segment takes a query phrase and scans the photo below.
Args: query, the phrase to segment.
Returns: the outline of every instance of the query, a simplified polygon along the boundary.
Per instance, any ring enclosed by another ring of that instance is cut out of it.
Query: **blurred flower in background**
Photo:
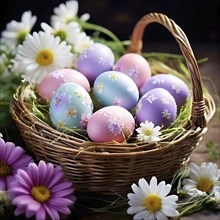
[[[18,169],[24,169],[32,160],[31,156],[26,155],[24,149],[18,146],[15,146],[15,144],[11,142],[5,142],[1,137],[0,140],[0,191],[6,191],[8,188],[10,183],[14,181],[15,175]]]

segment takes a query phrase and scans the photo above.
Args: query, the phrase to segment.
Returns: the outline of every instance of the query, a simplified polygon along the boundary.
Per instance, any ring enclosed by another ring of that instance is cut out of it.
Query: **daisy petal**
[[[143,211],[145,208],[142,206],[138,206],[136,207],[130,207],[127,209],[127,213],[129,214],[133,214]]]
[[[144,219],[147,215],[148,217],[148,213],[150,213],[146,210],[142,210],[144,211],[141,211],[136,214],[135,213],[134,219],[138,220],[139,218],[139,220]]]

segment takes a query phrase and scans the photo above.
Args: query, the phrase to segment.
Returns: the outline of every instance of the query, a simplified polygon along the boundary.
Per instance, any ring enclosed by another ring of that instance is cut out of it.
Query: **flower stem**
[[[182,55],[174,54],[159,52],[149,52],[145,53],[146,52],[142,53],[144,57],[148,58],[149,57],[169,58],[179,59],[183,60],[183,56]]]
[[[107,29],[101,26],[87,22],[83,21],[79,19],[79,21],[78,21],[82,28],[86,30],[93,30],[97,31],[101,33],[103,33],[109,37],[117,43],[119,48],[118,49],[123,53],[125,53],[125,49],[122,44],[118,37],[110,31]]]
[[[195,208],[199,208],[197,207],[197,203],[194,203],[194,204],[185,209],[177,216],[176,220],[178,220],[179,219],[187,213]]]

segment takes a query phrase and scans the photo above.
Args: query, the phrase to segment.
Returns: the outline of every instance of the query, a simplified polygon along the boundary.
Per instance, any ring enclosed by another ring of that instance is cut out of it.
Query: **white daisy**
[[[155,176],[150,179],[150,184],[143,178],[139,179],[138,185],[134,184],[133,183],[131,187],[134,193],[130,193],[127,195],[129,200],[128,204],[131,206],[127,211],[128,214],[135,214],[133,218],[135,220],[152,220],[156,219],[161,220],[167,220],[167,217],[175,217],[180,213],[176,210],[177,206],[176,200],[177,202],[179,196],[173,195],[166,196],[170,193],[171,188],[171,184],[165,184],[165,181],[160,182],[157,186],[157,179]]]
[[[7,24],[6,28],[7,29],[2,32],[2,38],[8,41],[10,44],[17,45],[23,42],[26,36],[29,34],[37,19],[37,17],[32,15],[31,11],[27,11],[23,13],[21,18],[21,22],[16,22],[18,21],[13,20]]]
[[[16,72],[19,71],[23,73],[23,78],[27,81],[31,83],[39,83],[43,79],[45,75],[52,71],[66,67],[72,62],[71,46],[67,46],[65,42],[60,42],[60,37],[55,37],[48,33],[40,32],[38,33],[34,32],[33,35],[28,35],[23,43],[23,45],[19,45],[17,54],[15,58],[15,68],[14,69]]]
[[[74,0],[70,0],[72,1],[67,1],[65,4],[63,3],[58,6],[59,7],[54,8],[54,15],[51,16],[51,21],[52,23],[56,22],[63,23],[68,23],[71,21],[72,21],[76,20],[79,6],[78,3],[78,1]],[[90,15],[87,13],[80,16],[80,18],[81,20],[86,21],[90,18]]]
[[[72,43],[74,43],[73,46],[74,52],[76,52],[78,54],[82,53],[83,51],[89,47],[90,47],[90,45],[94,44],[94,41],[88,36],[87,36],[85,32],[80,32],[82,33],[77,34],[74,40],[76,40]]]
[[[29,84],[24,90],[24,95],[23,96],[25,101],[29,101],[34,99],[38,99],[37,98],[34,91],[34,86],[31,84]]]
[[[161,139],[158,136],[162,134],[162,133],[158,131],[162,128],[159,126],[154,127],[154,124],[151,122],[145,121],[143,124],[143,122],[141,123],[139,128],[136,129],[137,133],[138,131],[137,138],[140,141],[154,142],[152,141],[158,141]]]
[[[216,201],[216,202],[220,203],[220,190],[215,190],[214,193],[214,197]]]
[[[4,77],[10,75],[13,61],[13,57],[15,56],[16,52],[16,45],[10,43],[4,39],[0,38],[0,76]]]
[[[194,193],[194,197],[197,193],[198,196],[205,193],[208,194],[215,193],[215,191],[220,191],[220,180],[219,182],[220,176],[220,169],[217,168],[217,165],[210,162],[208,163],[203,162],[200,166],[199,166],[194,163],[190,163],[189,166],[189,178],[184,179],[182,182],[183,186],[182,190],[186,192],[191,195],[193,191]]]
[[[42,24],[41,22],[41,27],[45,32],[50,33],[56,37],[56,36],[60,37],[61,41],[67,41],[67,43],[72,44],[74,44],[76,40],[78,34],[80,34],[81,29],[78,23],[76,22],[71,22],[67,24],[63,24],[63,23],[56,22],[51,26],[43,22]]]

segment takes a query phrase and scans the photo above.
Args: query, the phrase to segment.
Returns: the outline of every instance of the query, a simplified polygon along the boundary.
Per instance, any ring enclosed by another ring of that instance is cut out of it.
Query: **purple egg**
[[[162,88],[156,88],[149,91],[142,96],[138,103],[136,108],[135,119],[136,123],[139,124],[142,122],[148,121],[154,123],[155,126],[161,126],[164,130],[164,128],[168,128],[175,120],[177,115],[177,106],[175,100],[171,94],[166,90]]]
[[[103,44],[99,43],[94,43],[80,54],[79,57],[77,65],[77,70],[86,76],[89,81],[92,85],[97,76],[103,72],[107,71],[112,70],[114,63],[114,59],[115,61],[114,55],[111,49],[107,46]]]
[[[167,90],[174,98],[178,107],[180,107],[184,105],[186,101],[190,94],[189,89],[185,82],[181,79],[180,78],[170,74],[158,74],[153,76],[149,79],[150,80],[145,81],[144,85],[141,87],[140,92],[141,95],[145,95],[144,94],[152,89],[157,88],[162,88]]]

